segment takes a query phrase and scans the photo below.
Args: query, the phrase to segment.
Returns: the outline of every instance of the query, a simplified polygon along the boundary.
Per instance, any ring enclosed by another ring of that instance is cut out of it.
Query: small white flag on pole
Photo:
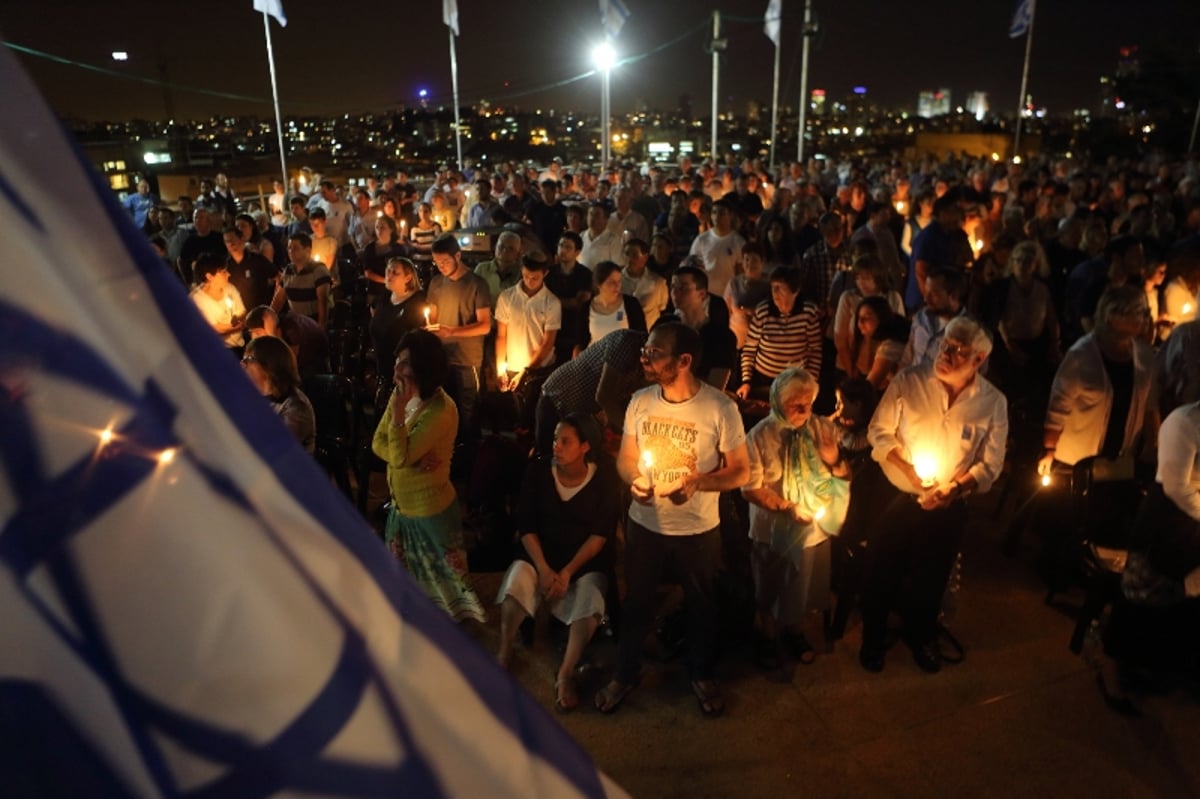
[[[1010,38],[1018,38],[1026,33],[1032,22],[1035,9],[1035,0],[1022,0],[1017,8],[1010,25],[1009,34]]]
[[[443,23],[452,30],[455,36],[460,35],[458,16],[457,0],[443,0]]]
[[[287,26],[287,19],[283,9],[281,0],[253,0],[253,7],[255,11],[268,14],[276,19],[282,28]]]
[[[609,38],[615,38],[619,33],[630,13],[623,0],[599,0],[599,6],[603,26]]]
[[[770,0],[764,16],[764,31],[766,35],[773,43],[776,47],[780,47],[780,38],[782,6],[782,0]]]

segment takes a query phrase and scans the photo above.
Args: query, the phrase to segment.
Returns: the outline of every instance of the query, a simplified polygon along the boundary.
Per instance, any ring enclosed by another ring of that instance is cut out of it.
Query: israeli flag
[[[599,5],[602,23],[608,38],[616,38],[628,18],[630,13],[623,0],[599,0]]]
[[[0,81],[7,101],[0,122],[0,342],[0,793],[7,797],[255,797],[259,796],[572,797],[624,796],[544,711],[422,595],[351,507],[286,432],[99,178],[67,137],[7,47],[0,46]]]
[[[283,9],[281,0],[253,0],[253,7],[255,11],[268,14],[276,19],[282,27],[286,27],[287,23],[286,16]]]
[[[1010,26],[1009,33],[1010,38],[1018,38],[1025,35],[1032,23],[1035,10],[1035,0],[1021,0],[1015,12]]]
[[[772,42],[778,48],[780,44],[781,19],[782,11],[782,0],[769,0],[767,8],[764,15],[764,33]]]

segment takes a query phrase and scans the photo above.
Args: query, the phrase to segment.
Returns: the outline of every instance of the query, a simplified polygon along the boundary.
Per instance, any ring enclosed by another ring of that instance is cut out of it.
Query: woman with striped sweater
[[[742,382],[736,392],[738,397],[763,399],[767,397],[772,380],[787,366],[801,366],[811,374],[820,374],[822,351],[822,338],[820,312],[816,304],[805,301],[801,296],[802,275],[798,269],[783,266],[771,273],[771,299],[761,302],[754,311],[741,357]]]

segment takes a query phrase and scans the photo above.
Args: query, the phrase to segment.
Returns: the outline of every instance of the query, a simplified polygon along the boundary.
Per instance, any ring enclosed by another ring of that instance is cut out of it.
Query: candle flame
[[[651,451],[643,451],[641,458],[644,464],[648,469],[652,467],[653,463],[653,457]]]
[[[935,477],[938,469],[938,465],[936,460],[930,453],[915,453],[912,462],[914,470],[924,484],[931,484]]]
[[[1041,477],[1041,484],[1043,487],[1047,487],[1051,485],[1051,476],[1047,474]]]
[[[822,506],[816,510],[813,517],[814,521],[818,521],[824,518],[827,512],[827,506]]]
[[[113,430],[109,427],[108,427],[99,432],[99,441],[102,446],[109,444],[113,440],[114,436]]]
[[[1185,314],[1191,313],[1193,309],[1192,303],[1185,303],[1182,308],[1182,312]]]
[[[159,454],[158,459],[159,463],[164,466],[170,464],[175,459],[176,451],[174,448],[169,448],[164,450]]]
[[[501,361],[499,364],[499,373],[507,373],[508,369],[507,366],[508,366],[506,361]]]

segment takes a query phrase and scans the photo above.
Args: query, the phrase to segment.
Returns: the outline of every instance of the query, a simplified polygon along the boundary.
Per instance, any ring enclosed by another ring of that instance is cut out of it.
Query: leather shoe
[[[865,646],[860,649],[859,658],[861,666],[867,671],[873,673],[880,673],[884,669],[885,661],[885,655],[884,650],[880,649],[870,648]]]
[[[928,673],[936,673],[940,671],[941,663],[941,657],[936,640],[919,643],[910,644],[915,662],[919,668]]]

